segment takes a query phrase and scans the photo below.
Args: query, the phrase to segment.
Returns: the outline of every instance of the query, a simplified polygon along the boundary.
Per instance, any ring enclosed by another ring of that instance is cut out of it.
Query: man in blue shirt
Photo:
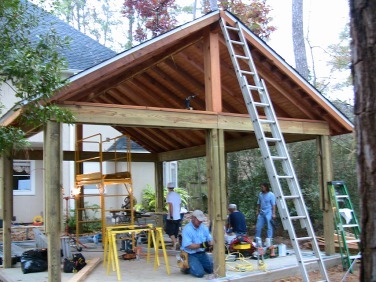
[[[213,272],[213,262],[210,256],[205,252],[206,248],[213,245],[213,239],[208,228],[205,224],[201,224],[207,219],[201,210],[195,210],[191,215],[191,222],[187,224],[184,228],[182,232],[182,245],[181,249],[188,254],[189,272],[185,272],[191,274],[196,277],[203,277],[205,273],[212,274]]]
[[[276,218],[276,199],[274,194],[270,190],[269,192],[269,187],[267,183],[263,183],[261,186],[261,191],[258,197],[257,206],[257,211],[256,216],[257,214],[256,232],[255,236],[257,242],[259,237],[261,240],[261,233],[262,229],[266,224],[267,228],[267,237],[266,242],[271,242],[273,235],[273,229],[271,220]]]
[[[234,232],[237,236],[240,235],[246,235],[247,231],[246,220],[244,214],[238,210],[237,209],[237,205],[235,204],[231,204],[228,206],[228,210],[230,213],[228,217],[228,220],[226,228],[228,233]]]

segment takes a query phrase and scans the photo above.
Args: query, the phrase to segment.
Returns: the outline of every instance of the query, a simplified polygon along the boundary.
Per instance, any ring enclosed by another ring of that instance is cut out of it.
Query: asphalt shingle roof
[[[40,25],[32,31],[32,35],[35,39],[40,34],[46,33],[51,27],[56,30],[57,34],[62,37],[70,37],[70,48],[62,50],[62,54],[66,59],[68,63],[68,68],[72,70],[84,70],[100,63],[115,56],[116,52],[104,46],[95,40],[79,31],[55,16],[45,11],[39,7],[29,2],[26,2],[29,6],[28,10],[34,14],[39,15]]]

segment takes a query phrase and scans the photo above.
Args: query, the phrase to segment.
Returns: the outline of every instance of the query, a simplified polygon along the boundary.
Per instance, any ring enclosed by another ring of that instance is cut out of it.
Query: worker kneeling
[[[211,257],[206,253],[207,249],[212,248],[213,244],[213,240],[212,236],[209,231],[208,227],[204,224],[201,224],[207,219],[201,210],[195,210],[191,216],[191,222],[187,224],[184,228],[182,232],[182,244],[181,248],[182,252],[180,256],[181,262],[180,264],[182,272],[187,274],[189,273],[196,277],[203,277],[205,273],[212,274],[213,272],[213,261]]]

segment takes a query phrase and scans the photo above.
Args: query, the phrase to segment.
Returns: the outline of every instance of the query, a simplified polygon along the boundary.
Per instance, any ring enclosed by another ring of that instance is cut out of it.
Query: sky
[[[329,58],[325,51],[329,45],[339,42],[339,35],[349,21],[349,9],[348,0],[304,0],[303,4],[304,24],[304,32],[308,37],[312,46],[318,46],[313,49],[313,54],[315,62],[316,72],[319,77],[330,78],[334,83],[338,79],[343,79],[350,73],[350,69],[347,73],[332,73],[326,63]],[[291,32],[292,0],[267,0],[267,3],[272,7],[271,15],[273,18],[272,24],[278,28],[272,34],[268,44],[291,65],[295,66],[293,53]],[[328,94],[328,98],[339,99],[353,104],[353,90],[350,88],[342,91],[338,91]],[[307,48],[307,55],[310,65],[311,63],[309,50]]]

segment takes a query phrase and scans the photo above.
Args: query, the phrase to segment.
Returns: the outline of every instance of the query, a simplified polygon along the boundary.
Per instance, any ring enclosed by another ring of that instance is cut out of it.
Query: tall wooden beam
[[[61,231],[61,204],[62,200],[61,181],[62,161],[61,124],[59,123],[48,121],[45,130],[45,138],[44,149],[46,158],[44,160],[44,188],[46,200],[46,213],[45,217],[46,227],[46,231],[48,242],[48,282],[61,282],[61,245],[60,241]]]
[[[11,225],[13,214],[13,158],[8,154],[4,153],[1,157],[0,172],[0,182],[1,204],[1,210],[2,208],[1,217],[3,220],[3,268],[11,268],[12,266],[11,257],[12,259],[11,249],[11,245],[12,241],[11,236]]]
[[[204,41],[204,66],[205,70],[204,74],[205,80],[205,93],[206,109],[210,111],[218,112],[222,112],[222,102],[221,83],[220,66],[219,43],[219,37],[218,33],[209,32],[207,36],[205,36]]]
[[[207,131],[207,173],[209,202],[209,216],[211,220],[213,236],[215,241],[214,256],[214,270],[219,276],[224,277],[226,274],[225,259],[224,236],[224,228],[227,216],[226,202],[227,202],[225,176],[226,172],[224,144],[224,134],[223,130],[212,129]]]
[[[155,174],[156,204],[156,211],[159,213],[163,212],[164,204],[165,200],[164,198],[163,177],[163,162],[155,162]],[[157,226],[162,228],[163,224],[163,217],[162,215],[158,215]]]
[[[329,194],[327,188],[327,181],[333,181],[332,153],[331,148],[331,141],[329,136],[318,136],[317,139],[318,172],[319,178],[320,200],[320,207],[323,213],[324,234],[325,242],[325,251],[327,255],[331,255],[335,253],[334,238],[334,218],[333,211],[330,204]]]

